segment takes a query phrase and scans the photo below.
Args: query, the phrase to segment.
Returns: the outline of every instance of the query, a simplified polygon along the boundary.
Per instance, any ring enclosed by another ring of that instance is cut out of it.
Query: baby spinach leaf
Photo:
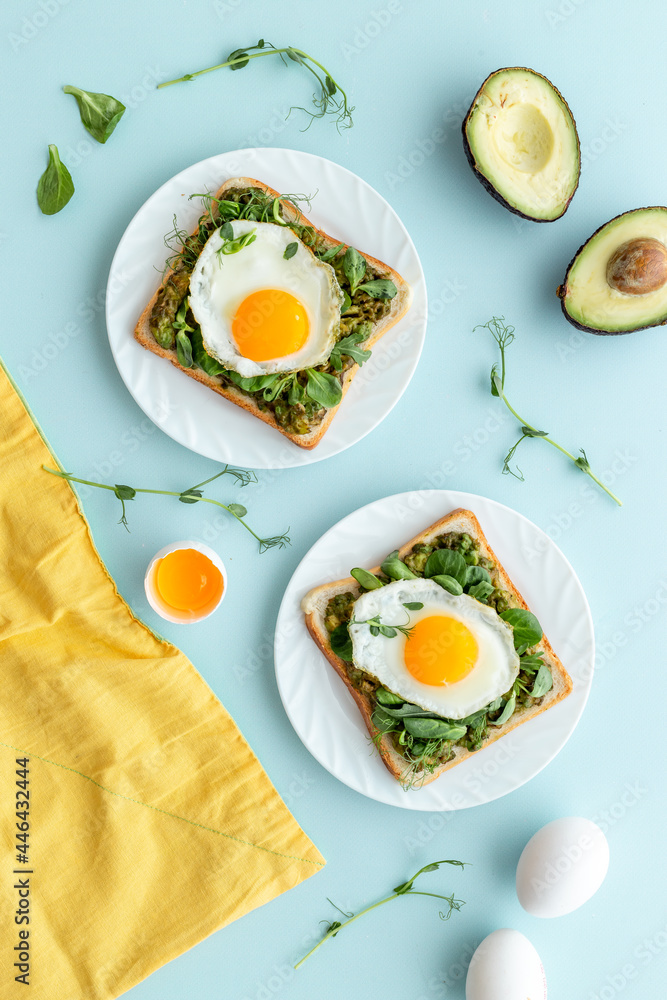
[[[466,727],[462,725],[436,718],[407,717],[404,721],[405,728],[410,735],[423,739],[441,739],[455,741],[466,735]]]
[[[214,377],[222,373],[229,374],[222,364],[208,354],[204,348],[201,330],[197,329],[192,332],[191,337],[192,351],[194,364],[208,375]]]
[[[367,591],[381,588],[383,585],[377,576],[362,568],[357,567],[350,570],[350,575]]]
[[[395,719],[388,715],[382,706],[378,705],[375,709],[372,715],[372,724],[382,733],[386,733],[396,729],[397,724]]]
[[[458,580],[451,576],[444,574],[438,574],[431,579],[444,589],[455,596],[459,596],[463,593],[463,589]]]
[[[332,651],[343,660],[346,662],[352,662],[352,642],[349,633],[348,624],[343,621],[330,635],[330,643]]]
[[[466,583],[467,571],[467,565],[461,553],[452,549],[436,549],[427,559],[424,572],[426,577],[433,577],[437,575],[444,575],[455,578],[463,589]]]
[[[193,366],[192,344],[188,335],[184,330],[179,330],[176,335],[176,342],[177,360],[182,367],[188,369]]]
[[[534,654],[525,654],[520,657],[520,669],[529,673],[533,673],[538,670],[544,664],[542,652]]]
[[[291,259],[296,253],[298,249],[298,243],[296,241],[288,243],[285,249],[283,254],[283,258],[287,260]]]
[[[516,703],[516,693],[513,691],[506,703],[500,716],[495,720],[489,720],[492,725],[500,726],[509,720],[514,711]]]
[[[74,96],[78,105],[82,122],[87,131],[100,143],[105,143],[116,127],[126,109],[122,103],[111,96],[106,94],[90,92],[69,85],[63,87],[63,91]]]
[[[233,371],[225,369],[225,373],[232,382],[245,391],[254,392],[274,387],[279,378],[276,374],[271,374],[249,377],[244,377]]]
[[[540,698],[553,688],[553,679],[550,668],[545,664],[541,664],[535,679],[531,692],[531,697]]]
[[[406,579],[404,580],[413,579],[417,577],[398,556],[398,550],[394,550],[384,561],[381,566],[381,572],[393,580]]]
[[[40,178],[37,187],[37,198],[39,206],[43,214],[52,215],[62,210],[71,198],[74,192],[74,185],[70,174],[67,168],[60,160],[57,146],[49,144],[49,162],[47,168]]]
[[[348,293],[345,291],[343,292],[344,297],[343,302],[341,306],[341,316],[347,312],[350,307],[351,303],[351,299]]]
[[[468,587],[473,586],[483,581],[491,583],[491,578],[489,572],[483,567],[475,565],[469,565],[467,569],[465,586]]]
[[[403,699],[399,696],[384,688],[378,688],[375,693],[375,696],[378,703],[384,706],[394,706],[403,704]]]
[[[343,271],[350,284],[351,295],[354,295],[358,286],[363,280],[366,270],[366,260],[356,249],[350,246],[346,251],[343,260]]]
[[[407,703],[400,705],[387,705],[383,706],[388,714],[395,718],[430,718],[432,719],[439,718],[435,713],[420,708],[420,707]]]
[[[295,375],[290,385],[288,393],[288,403],[291,405],[299,404],[304,402],[306,398],[306,390],[305,386],[301,384]]]
[[[493,584],[485,580],[483,580],[467,589],[468,594],[482,603],[487,603],[487,599],[493,592],[495,588],[494,588]]]
[[[342,396],[341,384],[335,376],[309,368],[307,372],[307,378],[306,391],[309,397],[320,405],[326,408],[331,408],[336,406],[340,403]]]
[[[378,300],[391,300],[397,293],[397,288],[393,281],[386,279],[376,279],[369,282],[357,285],[357,290],[361,290],[365,292],[372,298]]]
[[[321,261],[329,263],[337,256],[340,251],[345,245],[341,243],[341,244],[330,248],[325,251],[317,254]]]
[[[516,650],[522,652],[539,642],[543,633],[540,624],[535,615],[526,610],[518,608],[511,608],[500,613],[500,617],[512,626],[514,634],[514,643]]]

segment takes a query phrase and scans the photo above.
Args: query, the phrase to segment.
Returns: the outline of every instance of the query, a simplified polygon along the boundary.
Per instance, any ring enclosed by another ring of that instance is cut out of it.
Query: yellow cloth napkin
[[[111,1000],[217,929],[282,893],[320,869],[324,860],[290,814],[228,713],[186,657],[139,622],[118,594],[95,549],[87,525],[69,483],[43,472],[41,466],[59,467],[6,374],[0,369],[0,858],[0,911],[3,915],[0,954],[0,996],[5,1000]],[[26,822],[28,851],[22,855]]]

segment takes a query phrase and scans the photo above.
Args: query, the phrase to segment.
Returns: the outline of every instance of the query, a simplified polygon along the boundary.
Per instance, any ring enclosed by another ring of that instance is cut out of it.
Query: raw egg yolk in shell
[[[291,355],[302,348],[306,343],[309,333],[309,322],[306,309],[296,297],[285,290],[272,288],[254,291],[240,303],[232,321],[232,334],[241,355],[253,361],[263,362]]]
[[[406,641],[404,653],[405,666],[411,675],[419,682],[429,685],[448,685],[456,683],[468,675],[475,665],[478,652],[477,642],[471,631],[461,622],[451,617],[443,615],[433,615],[422,619],[416,623]]]
[[[166,605],[177,610],[194,612],[218,601],[222,593],[224,584],[221,572],[206,555],[194,549],[178,549],[164,556],[159,562],[155,578],[156,589]]]

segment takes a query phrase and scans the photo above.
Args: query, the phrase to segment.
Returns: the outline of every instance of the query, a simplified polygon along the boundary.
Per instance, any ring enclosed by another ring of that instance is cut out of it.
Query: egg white
[[[462,719],[484,707],[509,690],[519,673],[519,658],[514,647],[512,628],[494,610],[466,594],[454,596],[428,578],[393,582],[381,588],[364,593],[355,601],[353,618],[362,622],[379,615],[382,623],[388,625],[416,624],[421,619],[435,615],[446,615],[461,622],[471,631],[478,645],[477,661],[466,677],[454,683],[440,686],[421,683],[408,672],[404,662],[406,639],[401,633],[391,639],[382,635],[372,636],[368,624],[353,624],[349,627],[355,666],[375,677],[386,688],[406,701],[448,719]],[[408,611],[403,605],[410,602],[421,602],[424,606],[420,611]]]
[[[200,326],[205,350],[223,365],[244,377],[299,370],[326,362],[337,339],[343,295],[332,267],[318,259],[289,227],[248,220],[232,221],[234,238],[255,230],[256,240],[232,255],[217,254],[223,242],[218,229],[211,235],[201,252],[191,276],[189,302],[192,312]],[[275,288],[289,292],[297,298],[306,310],[309,322],[309,336],[304,346],[298,351],[286,356],[260,362],[246,358],[240,353],[232,334],[232,321],[241,302],[254,291]],[[288,260],[283,257],[287,244],[298,243],[296,253]]]

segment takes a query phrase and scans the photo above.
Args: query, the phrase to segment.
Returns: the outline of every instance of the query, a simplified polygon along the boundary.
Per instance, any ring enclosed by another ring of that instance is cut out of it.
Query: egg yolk
[[[469,674],[476,662],[478,650],[477,642],[470,630],[462,622],[447,616],[437,615],[423,618],[416,623],[406,641],[404,656],[405,665],[410,674],[421,683],[429,685],[447,685],[456,683]]]
[[[216,602],[221,596],[224,584],[222,574],[207,556],[194,549],[179,549],[163,557],[158,564],[155,580],[157,590],[165,604],[177,610],[196,611]]]
[[[255,291],[245,298],[238,307],[232,321],[232,334],[241,355],[256,362],[268,361],[290,355],[302,348],[308,339],[309,321],[305,307],[297,298],[287,291],[273,288]]]

